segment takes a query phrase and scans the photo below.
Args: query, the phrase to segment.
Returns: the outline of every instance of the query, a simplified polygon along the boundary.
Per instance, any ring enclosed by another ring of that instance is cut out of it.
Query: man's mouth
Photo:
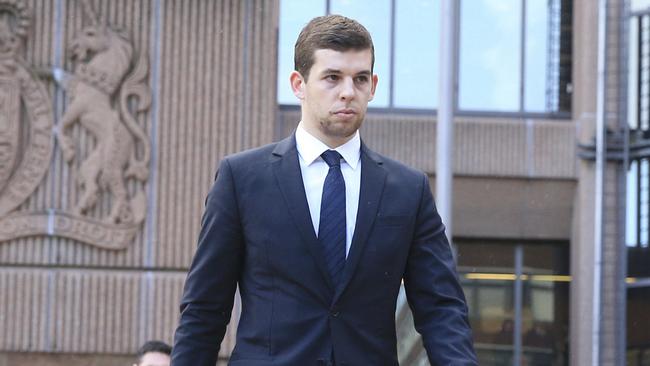
[[[356,112],[355,110],[350,108],[345,108],[347,109],[342,109],[335,112],[333,113],[336,115],[344,117],[351,116],[356,114]]]

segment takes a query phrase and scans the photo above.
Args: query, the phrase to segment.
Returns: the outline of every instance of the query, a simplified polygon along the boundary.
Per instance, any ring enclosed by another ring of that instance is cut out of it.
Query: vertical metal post
[[[597,84],[596,123],[596,150],[595,183],[594,249],[593,285],[592,308],[592,359],[590,363],[594,366],[598,366],[600,362],[601,288],[603,229],[603,188],[605,168],[605,153],[606,149],[605,142],[605,117],[606,43],[607,0],[599,0],[598,13],[598,42],[597,65]]]
[[[520,48],[521,46],[520,55],[520,72],[519,95],[519,112],[523,114],[525,107],[525,87],[526,65],[526,21],[527,1],[523,0],[522,3],[521,11]]]
[[[522,319],[523,297],[523,261],[524,257],[522,244],[515,247],[515,271],[514,294],[514,316],[513,339],[513,347],[514,351],[513,358],[513,366],[518,366],[522,364]]]
[[[458,15],[458,2],[454,0],[440,0],[441,17],[440,40],[439,100],[437,114],[436,161],[436,199],[438,211],[441,216],[446,227],[446,235],[451,244],[453,227],[452,218],[453,199],[452,195],[453,143],[454,134],[453,127],[455,88],[454,89],[455,71],[454,59],[456,42],[455,32]]]
[[[395,74],[395,42],[396,30],[395,26],[396,22],[396,0],[391,0],[390,29],[390,35],[389,74],[389,108],[395,108],[394,102],[395,96],[394,84]]]
[[[636,102],[636,123],[635,130],[642,130],[641,122],[643,118],[642,97],[642,82],[644,74],[643,61],[643,27],[644,15],[639,15],[637,23],[637,42],[636,46],[637,52],[637,76],[637,87],[636,94],[637,98]],[[636,221],[637,225],[635,245],[640,245],[641,239],[641,207],[640,202],[641,196],[640,192],[641,182],[641,159],[638,159],[636,166],[636,176],[637,180],[636,185],[637,189],[636,212]]]

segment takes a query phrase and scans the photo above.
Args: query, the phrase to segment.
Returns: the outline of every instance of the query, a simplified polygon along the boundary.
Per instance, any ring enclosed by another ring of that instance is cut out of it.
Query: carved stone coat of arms
[[[145,219],[147,206],[144,185],[148,179],[151,150],[149,137],[136,120],[137,114],[147,110],[151,103],[150,89],[147,84],[148,60],[145,52],[136,52],[126,31],[110,25],[100,19],[87,1],[80,1],[88,25],[76,34],[69,48],[69,55],[75,63],[74,69],[69,71],[58,68],[51,68],[51,75],[58,85],[65,90],[66,106],[61,116],[54,116],[51,101],[44,84],[38,77],[44,73],[33,68],[22,58],[22,50],[30,25],[29,11],[21,0],[0,0],[0,242],[27,236],[44,235],[66,237],[106,249],[122,249],[129,245]],[[37,188],[47,173],[56,145],[76,178],[73,183],[78,197],[71,208],[46,207],[34,213],[18,208]],[[76,123],[96,142],[84,156],[77,153],[78,145],[70,131]],[[110,204],[110,212],[104,216],[90,215],[99,200],[107,197]]]

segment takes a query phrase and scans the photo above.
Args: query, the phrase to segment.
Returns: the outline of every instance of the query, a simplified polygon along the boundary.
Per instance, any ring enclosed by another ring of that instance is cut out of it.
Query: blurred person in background
[[[170,357],[172,349],[169,345],[161,341],[153,340],[152,341],[148,341],[141,346],[137,353],[137,362],[132,365],[134,366],[170,366],[171,361]]]

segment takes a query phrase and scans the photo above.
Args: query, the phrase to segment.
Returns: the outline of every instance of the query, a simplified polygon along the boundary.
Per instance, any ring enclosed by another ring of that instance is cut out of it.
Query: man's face
[[[367,104],[374,96],[378,79],[371,71],[372,57],[371,50],[350,50],[342,52],[329,49],[319,49],[314,52],[314,63],[309,73],[308,82],[295,70],[291,75],[290,80],[295,95],[301,100],[302,112],[302,119],[305,129],[332,148],[342,145],[350,139],[362,124],[367,108]]]
[[[141,362],[136,366],[170,366],[171,361],[169,355],[163,353],[157,352],[149,352],[143,355]]]

